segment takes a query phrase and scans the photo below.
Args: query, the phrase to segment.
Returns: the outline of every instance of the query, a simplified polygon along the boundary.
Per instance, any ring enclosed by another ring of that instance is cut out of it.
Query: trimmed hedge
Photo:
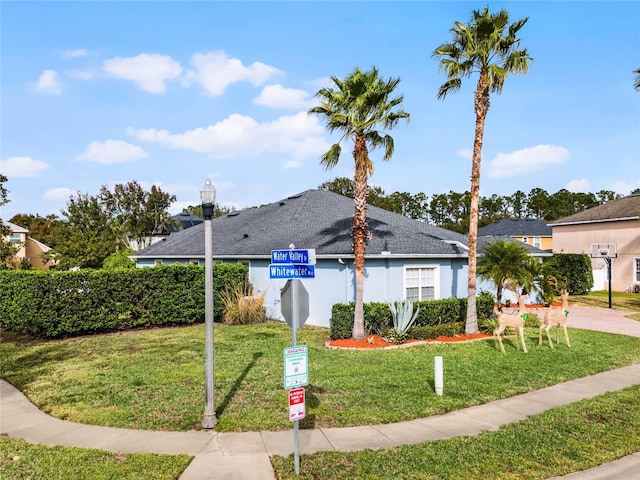
[[[0,326],[14,331],[47,338],[80,335],[144,327],[191,324],[205,321],[204,266],[176,265],[148,268],[112,270],[82,270],[75,272],[35,271],[0,271]],[[247,278],[247,267],[240,264],[215,264],[214,269],[214,320],[221,320],[225,311],[218,292],[235,285],[243,287]]]
[[[585,254],[559,253],[554,253],[552,257],[548,259],[544,262],[544,271],[546,276],[552,275],[556,277],[560,283],[562,277],[566,276],[568,280],[567,289],[570,295],[586,295],[591,289],[594,283],[593,279],[592,266],[590,257]]]
[[[420,340],[426,340],[435,339],[440,336],[445,336],[452,337],[460,334],[464,332],[465,322],[452,322],[450,323],[445,323],[429,326],[411,327],[408,332],[409,338]]]
[[[466,322],[467,299],[449,298],[445,299],[414,302],[414,308],[421,308],[412,328],[423,327],[431,327],[459,322]],[[352,334],[355,305],[352,301],[350,304],[335,304],[332,308],[332,315],[330,321],[330,338],[334,340],[346,338],[351,338]],[[378,334],[384,330],[393,326],[393,319],[387,303],[378,302],[364,303],[364,314],[365,330],[367,334]],[[493,311],[495,301],[490,293],[482,293],[476,297],[478,320],[489,318]]]

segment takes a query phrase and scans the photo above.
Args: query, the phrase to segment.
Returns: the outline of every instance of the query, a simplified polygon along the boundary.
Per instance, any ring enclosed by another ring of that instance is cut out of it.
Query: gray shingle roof
[[[238,211],[213,219],[213,251],[215,257],[269,257],[272,250],[287,249],[292,242],[297,248],[315,248],[317,256],[352,255],[352,240],[351,231],[354,208],[354,200],[328,191],[308,190],[301,193],[262,207]],[[378,255],[383,251],[388,251],[392,254],[452,257],[465,255],[466,236],[375,207],[368,206],[368,227],[372,236],[366,247],[366,255]],[[204,258],[204,223],[172,234],[166,238],[137,253],[135,258]]]
[[[636,220],[640,218],[640,194],[633,194],[586,210],[554,221],[549,224],[550,226],[571,224],[602,222],[621,220]]]
[[[552,230],[545,221],[537,219],[522,219],[510,218],[508,219],[503,219],[497,222],[485,226],[478,229],[478,235],[489,235],[500,236],[504,235],[511,236],[525,236],[548,237],[552,237]]]

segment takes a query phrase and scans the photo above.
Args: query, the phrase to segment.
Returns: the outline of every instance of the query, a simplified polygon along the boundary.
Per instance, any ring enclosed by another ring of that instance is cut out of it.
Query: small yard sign
[[[297,421],[305,418],[306,411],[305,404],[305,388],[297,388],[289,390],[289,421]]]
[[[296,346],[290,347],[284,349],[284,389],[290,389],[303,386],[308,384],[308,354],[306,345],[300,345]]]

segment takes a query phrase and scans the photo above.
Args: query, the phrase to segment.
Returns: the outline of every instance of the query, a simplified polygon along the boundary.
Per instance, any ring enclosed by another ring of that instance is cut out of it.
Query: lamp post
[[[205,410],[201,424],[202,428],[213,429],[216,424],[214,374],[214,319],[213,308],[214,304],[213,297],[213,258],[212,221],[216,190],[208,178],[201,189],[200,193],[203,212],[205,233]]]

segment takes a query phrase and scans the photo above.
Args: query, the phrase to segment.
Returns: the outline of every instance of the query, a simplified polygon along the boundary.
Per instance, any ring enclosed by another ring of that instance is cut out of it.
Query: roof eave
[[[609,219],[600,219],[575,221],[552,223],[547,224],[552,227],[557,226],[576,225],[581,224],[604,223],[620,221],[624,221],[639,220],[640,216],[635,216],[633,217],[624,217]]]

